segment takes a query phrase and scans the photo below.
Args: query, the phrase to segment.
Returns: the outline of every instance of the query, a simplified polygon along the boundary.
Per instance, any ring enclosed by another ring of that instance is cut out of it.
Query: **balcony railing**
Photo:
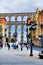
[[[43,28],[43,24],[40,24],[41,28]]]

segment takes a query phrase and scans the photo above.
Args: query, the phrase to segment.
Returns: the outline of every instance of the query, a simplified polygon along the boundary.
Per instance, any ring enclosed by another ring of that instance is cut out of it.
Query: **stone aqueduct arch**
[[[9,42],[10,42],[11,32],[10,32],[11,30],[11,26],[14,25],[16,26],[15,29],[16,33],[17,31],[17,26],[19,25],[21,25],[22,26],[21,37],[21,42],[23,42],[23,27],[25,24],[26,26],[26,21],[23,20],[23,18],[27,16],[27,19],[29,16],[30,18],[33,13],[35,16],[35,12],[30,12],[26,13],[27,12],[23,13],[0,13],[0,17],[2,17],[6,18],[7,17],[6,21],[8,22],[5,24],[9,26],[9,33],[8,34],[9,38]],[[18,19],[19,16],[21,19],[20,21],[16,19]],[[13,19],[14,20],[11,19],[12,17]]]

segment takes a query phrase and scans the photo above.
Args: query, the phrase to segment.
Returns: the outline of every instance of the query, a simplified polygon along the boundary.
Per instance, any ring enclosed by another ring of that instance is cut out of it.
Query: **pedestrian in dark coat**
[[[9,51],[10,49],[10,43],[9,45],[7,41],[7,46]]]
[[[29,47],[28,43],[26,46],[27,50],[28,50]]]

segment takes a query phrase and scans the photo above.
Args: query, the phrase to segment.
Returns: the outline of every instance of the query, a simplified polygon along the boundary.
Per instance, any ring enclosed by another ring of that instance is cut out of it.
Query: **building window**
[[[0,29],[2,29],[2,26],[0,26]]]
[[[0,33],[2,30],[2,26],[0,26]]]
[[[0,30],[0,36],[2,36],[2,32]]]
[[[43,21],[42,19],[42,23],[43,25]]]
[[[0,20],[0,24],[2,21],[3,20]]]

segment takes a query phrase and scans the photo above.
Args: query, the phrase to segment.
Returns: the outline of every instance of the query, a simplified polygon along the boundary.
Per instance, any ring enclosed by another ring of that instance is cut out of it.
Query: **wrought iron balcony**
[[[31,27],[30,30],[36,30],[36,27]]]
[[[43,28],[43,24],[40,24],[41,28]]]

